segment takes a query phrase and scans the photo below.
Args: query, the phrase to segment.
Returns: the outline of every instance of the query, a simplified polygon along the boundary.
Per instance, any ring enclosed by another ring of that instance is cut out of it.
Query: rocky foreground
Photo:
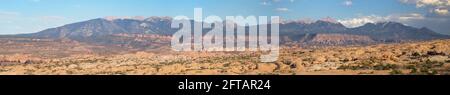
[[[259,54],[252,52],[236,53],[214,52],[167,52],[163,53],[147,52],[142,52],[104,56],[85,54],[74,56],[61,58],[33,59],[39,61],[20,59],[16,62],[10,61],[20,55],[1,55],[0,70],[0,74],[5,75],[15,74],[36,75],[128,75],[170,75],[174,74],[179,75],[189,74],[198,75],[233,75],[237,74],[242,75],[330,75],[356,75],[360,74],[367,75],[385,75],[389,74],[396,75],[410,74],[417,75],[446,75],[450,74],[450,40],[437,40],[433,41],[395,44],[381,44],[369,46],[359,46],[331,47],[311,49],[293,48],[284,48],[278,62],[264,63],[259,62]]]

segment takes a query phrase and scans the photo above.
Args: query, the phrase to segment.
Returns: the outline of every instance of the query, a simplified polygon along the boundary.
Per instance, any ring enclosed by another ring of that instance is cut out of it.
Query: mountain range
[[[82,42],[97,44],[109,44],[128,47],[139,47],[154,48],[171,44],[170,43],[171,35],[178,31],[176,29],[172,29],[170,26],[173,19],[170,17],[154,17],[146,18],[140,17],[142,18],[100,18],[69,24],[59,27],[47,29],[36,33],[14,35],[17,37],[41,38],[54,39],[67,39]],[[383,43],[387,43],[409,41],[418,41],[440,39],[448,39],[450,36],[437,33],[427,28],[417,28],[394,22],[390,22],[368,23],[362,26],[354,28],[348,28],[341,24],[342,23],[320,20],[309,23],[294,21],[284,22],[280,24],[280,39],[282,44],[291,43],[317,45],[337,45],[360,44]],[[208,29],[204,29],[204,31],[208,31]]]

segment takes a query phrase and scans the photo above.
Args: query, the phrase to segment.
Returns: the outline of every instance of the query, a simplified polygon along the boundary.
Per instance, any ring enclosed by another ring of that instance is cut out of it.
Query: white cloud
[[[407,21],[418,20],[422,20],[426,18],[424,15],[416,13],[412,13],[408,14],[399,14],[386,16],[388,17],[388,20],[393,21],[403,22]]]
[[[405,3],[411,4],[415,4],[417,8],[426,8],[430,10],[430,13],[432,13],[443,16],[448,16],[448,11],[450,8],[450,0],[400,0],[400,2]]]
[[[341,23],[347,27],[356,27],[361,26],[367,23],[371,23],[384,22],[390,21],[399,22],[409,26],[413,26],[418,28],[425,27],[426,27],[439,33],[446,34],[450,35],[450,27],[448,27],[450,24],[450,18],[443,16],[434,16],[426,15],[415,13],[411,13],[407,14],[393,14],[386,16],[368,15],[370,16],[360,16],[355,18],[343,19],[337,21]]]
[[[426,17],[421,14],[415,13],[411,13],[409,14],[395,14],[387,16],[379,16],[375,15],[365,16],[360,16],[356,18],[345,19],[341,19],[337,21],[341,23],[345,26],[350,27],[358,27],[368,23],[386,22],[389,21],[402,22],[409,22],[417,20],[422,20]]]
[[[275,10],[279,12],[288,12],[290,10],[287,8],[276,8]]]
[[[417,7],[432,6],[444,6],[448,5],[449,1],[450,0],[418,0],[417,2],[416,0],[417,6]]]
[[[339,22],[344,25],[344,26],[353,28],[354,27],[358,27],[363,25],[367,23],[370,23],[383,22],[388,20],[388,17],[377,16],[375,15],[372,15],[368,16],[361,16],[356,18],[344,19],[338,20],[338,22]]]
[[[352,6],[353,4],[352,0],[345,0],[343,3],[343,5],[348,6]]]
[[[294,0],[260,0],[263,1],[259,3],[262,5],[270,5],[280,3],[284,3],[282,2],[287,3],[293,3],[296,1]]]
[[[293,3],[297,0],[261,0],[260,4],[264,6],[269,6],[267,7],[271,6],[272,8],[272,5],[276,6],[280,6],[278,7],[274,7],[273,10],[277,12],[287,12],[292,11],[287,7],[282,7],[286,5],[285,4]]]

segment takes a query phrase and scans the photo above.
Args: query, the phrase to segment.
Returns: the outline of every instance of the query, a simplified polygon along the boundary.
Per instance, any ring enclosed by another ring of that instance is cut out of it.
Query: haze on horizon
[[[2,0],[0,4],[0,34],[10,34],[33,33],[46,29],[60,26],[71,23],[110,16],[171,16],[184,15],[192,17],[194,8],[203,8],[204,16],[212,15],[225,16],[248,16],[252,15],[259,16],[280,16],[285,19],[290,20],[301,20],[305,21],[318,20],[325,18],[334,18],[330,19],[339,22],[348,27],[356,27],[368,23],[391,21],[399,22],[410,26],[419,27],[427,27],[439,33],[450,35],[450,15],[448,11],[450,8],[450,0]]]

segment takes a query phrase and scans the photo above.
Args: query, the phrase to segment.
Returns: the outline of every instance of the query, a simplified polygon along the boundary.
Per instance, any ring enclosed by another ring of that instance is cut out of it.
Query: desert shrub
[[[397,69],[393,69],[392,71],[391,69],[390,75],[403,75],[403,72],[402,71]]]
[[[365,64],[359,64],[355,65],[343,65],[338,67],[337,69],[344,70],[366,70],[374,68],[373,67],[369,65]]]
[[[412,56],[417,57],[421,56],[422,55],[418,52],[414,52],[412,55]]]
[[[364,60],[354,64],[343,65],[338,68],[338,69],[342,69],[347,70],[347,69],[354,70],[387,70],[398,69],[401,67],[395,64],[389,64],[385,63],[379,64],[381,62],[373,58],[372,58],[368,60]]]
[[[410,74],[418,73],[418,72],[417,68],[413,67],[415,68],[411,68],[411,70]]]
[[[427,55],[431,56],[440,55],[445,56],[446,54],[441,52],[433,51],[429,51],[428,50]]]
[[[306,59],[302,59],[302,61],[305,61],[310,62],[314,60],[313,58],[304,58]]]
[[[374,70],[388,70],[397,69],[400,67],[398,65],[394,64],[378,64],[374,66],[373,65]]]
[[[337,68],[339,70],[358,70],[358,67],[357,66],[343,65]]]
[[[357,74],[374,74],[376,72],[371,71],[373,72],[360,72]]]
[[[297,68],[297,65],[296,64],[292,64],[291,63],[290,68],[295,69],[293,68]]]
[[[228,64],[223,64],[223,67],[229,67],[230,65],[230,63],[226,63]]]
[[[343,60],[341,61],[345,63],[350,61],[350,59],[346,58]]]
[[[412,64],[407,66],[406,65],[406,69],[410,69],[411,70],[410,74],[419,75],[435,75],[439,73],[437,68],[441,67],[445,64],[444,63],[435,61],[426,60],[425,62],[412,62],[408,64]]]
[[[426,60],[424,65],[427,67],[431,68],[434,67],[441,67],[445,64],[444,63],[436,61]]]
[[[417,65],[406,65],[405,68],[408,69],[417,69],[416,66]]]
[[[282,63],[286,65],[290,65],[294,63],[290,60],[283,60]]]
[[[432,69],[423,68],[418,71],[420,72],[412,73],[410,74],[424,75],[435,75],[439,73],[437,71]]]
[[[5,72],[10,70],[4,69],[0,69],[0,72]]]
[[[301,51],[297,52],[293,52],[293,54],[298,55],[306,53],[304,52]]]
[[[179,60],[168,61],[161,63],[166,65],[179,64],[191,64],[192,62],[192,61],[177,59]]]

